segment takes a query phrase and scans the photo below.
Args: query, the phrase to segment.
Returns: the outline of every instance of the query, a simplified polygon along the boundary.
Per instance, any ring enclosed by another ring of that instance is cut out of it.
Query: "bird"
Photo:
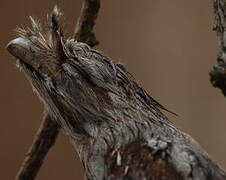
[[[30,17],[32,28],[19,28],[17,31],[19,37],[13,40],[7,45],[7,49],[11,55],[15,57],[17,65],[22,70],[51,117],[62,129],[78,154],[85,170],[85,175],[88,180],[199,180],[221,180],[226,179],[225,173],[200,146],[194,139],[174,126],[172,122],[164,115],[163,110],[168,110],[154,99],[149,93],[142,88],[130,72],[126,69],[124,65],[114,60],[102,52],[92,48],[86,44],[65,36],[63,28],[59,21],[62,14],[58,8],[54,8],[50,20],[48,29],[43,28],[39,20]]]

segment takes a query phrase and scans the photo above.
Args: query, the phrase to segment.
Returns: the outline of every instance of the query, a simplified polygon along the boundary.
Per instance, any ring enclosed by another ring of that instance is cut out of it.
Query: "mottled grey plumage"
[[[122,64],[117,63],[101,52],[93,49],[84,43],[80,43],[72,39],[65,38],[59,24],[59,11],[55,9],[52,16],[51,26],[51,30],[44,35],[41,26],[32,19],[33,30],[19,30],[20,38],[11,42],[8,46],[9,52],[18,59],[20,65],[51,116],[63,129],[65,134],[69,136],[70,140],[78,153],[86,171],[87,178],[91,180],[108,179],[134,179],[138,180],[143,179],[217,179],[215,180],[225,179],[224,173],[211,159],[192,138],[173,126],[162,113],[160,109],[166,109],[158,103],[142,88],[138,84],[133,77],[125,68]]]

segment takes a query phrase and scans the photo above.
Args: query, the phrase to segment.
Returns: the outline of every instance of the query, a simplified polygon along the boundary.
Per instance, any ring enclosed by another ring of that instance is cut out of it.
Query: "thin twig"
[[[44,161],[45,157],[50,149],[54,144],[59,134],[60,128],[51,118],[47,113],[44,118],[40,127],[27,154],[17,175],[15,180],[34,180],[41,166]],[[80,16],[77,23],[76,28],[74,35],[75,39],[80,42],[84,42],[93,47],[99,43],[96,39],[93,30],[97,16],[100,6],[100,0],[84,0],[84,1]]]

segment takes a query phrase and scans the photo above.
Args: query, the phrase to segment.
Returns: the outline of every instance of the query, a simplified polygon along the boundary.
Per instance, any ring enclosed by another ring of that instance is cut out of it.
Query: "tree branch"
[[[37,133],[35,137],[32,145],[29,150],[19,171],[16,177],[17,180],[21,180],[34,179],[38,172],[43,162],[45,157],[47,154],[49,150],[54,144],[58,136],[59,132],[60,129],[58,125],[52,121],[49,115],[45,115],[45,116]]]
[[[222,92],[225,97],[226,95],[226,45],[226,32],[225,28],[226,20],[226,0],[214,0],[214,21],[213,30],[217,32],[218,42],[218,47],[219,45],[218,51],[217,62],[213,67],[210,72],[210,80],[213,86],[218,88],[221,89]]]
[[[44,161],[45,157],[50,149],[54,144],[59,134],[60,128],[51,118],[48,114],[45,115],[31,146],[25,158],[15,179],[16,180],[27,180],[27,179],[31,180],[35,178]],[[74,34],[74,38],[78,41],[86,43],[92,47],[100,43],[96,39],[95,35],[93,32],[93,28],[95,24],[100,6],[100,0],[84,0],[84,1],[80,16],[78,20]]]
[[[84,42],[88,44],[92,47],[100,43],[96,40],[95,34],[93,32],[93,28],[96,22],[97,17],[100,6],[100,0],[85,0],[82,7],[81,13],[76,26],[74,36],[75,39],[80,42]]]

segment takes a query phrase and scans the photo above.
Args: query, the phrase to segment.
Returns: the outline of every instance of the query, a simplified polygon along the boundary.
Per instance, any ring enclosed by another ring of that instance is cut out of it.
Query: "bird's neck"
[[[84,125],[84,129],[89,132],[90,136],[86,136],[78,134],[74,134],[73,136],[70,136],[71,141],[74,146],[75,150],[78,152],[80,159],[83,163],[84,168],[88,177],[92,177],[92,179],[102,179],[99,177],[103,177],[106,172],[106,158],[109,154],[109,152],[113,152],[118,149],[125,145],[129,144],[141,139],[144,140],[150,139],[150,136],[152,136],[152,127],[150,119],[147,117],[143,116],[142,121],[136,119],[131,119],[125,122],[121,121],[114,123],[105,122],[100,125],[94,124],[90,124]],[[157,128],[163,125],[157,121],[156,126]]]

